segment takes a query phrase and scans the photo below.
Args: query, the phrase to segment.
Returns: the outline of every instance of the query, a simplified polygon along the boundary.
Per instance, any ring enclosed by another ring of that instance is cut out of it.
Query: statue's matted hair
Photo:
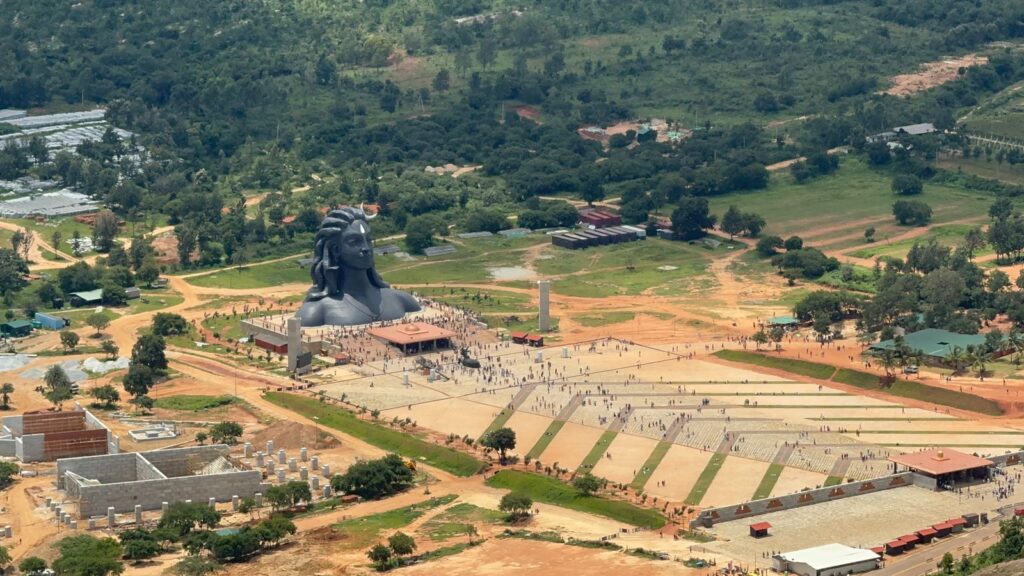
[[[329,258],[328,245],[331,240],[341,235],[350,225],[359,220],[367,222],[373,217],[367,215],[362,208],[345,207],[331,210],[323,220],[315,236],[314,259],[311,269],[311,276],[314,284],[307,294],[306,301],[316,301],[339,292],[344,284],[345,263],[331,263]],[[367,272],[371,284],[378,288],[388,288],[389,286],[381,277],[374,267],[370,267]],[[330,282],[328,276],[332,273],[337,274],[338,282]]]

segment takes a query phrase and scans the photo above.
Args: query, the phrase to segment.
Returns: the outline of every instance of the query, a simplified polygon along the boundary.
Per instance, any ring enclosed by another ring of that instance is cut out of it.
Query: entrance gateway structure
[[[934,489],[948,489],[958,485],[987,479],[995,463],[991,460],[947,448],[895,455],[889,458],[892,462],[903,466],[916,473],[915,484]]]

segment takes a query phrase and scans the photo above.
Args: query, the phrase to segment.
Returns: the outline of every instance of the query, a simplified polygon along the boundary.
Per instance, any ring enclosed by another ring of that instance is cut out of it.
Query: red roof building
[[[768,530],[772,527],[770,523],[766,522],[760,522],[749,525],[750,536],[755,538],[759,538],[768,536]]]
[[[403,324],[372,328],[366,332],[375,337],[399,348],[405,353],[415,353],[423,351],[450,347],[452,338],[456,335],[453,331],[422,322],[414,322]]]

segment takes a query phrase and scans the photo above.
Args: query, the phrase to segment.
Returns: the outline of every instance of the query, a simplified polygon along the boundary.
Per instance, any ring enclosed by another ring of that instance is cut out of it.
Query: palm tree
[[[5,410],[9,410],[9,405],[10,395],[15,391],[14,385],[8,382],[0,385],[0,409]]]
[[[1014,352],[1014,363],[1020,365],[1021,361],[1021,357],[1024,352],[1024,335],[1015,327],[1010,330],[1006,336],[1007,342]]]
[[[954,346],[946,358],[953,366],[953,374],[957,375],[961,373],[965,364],[967,363],[968,356],[962,348],[958,346]]]
[[[979,377],[983,377],[987,372],[986,365],[991,359],[991,353],[988,352],[982,349],[977,349],[971,352],[969,357],[971,366]]]
[[[891,350],[884,350],[881,354],[879,362],[885,372],[886,379],[888,380],[892,378],[893,369],[898,363],[895,353]]]

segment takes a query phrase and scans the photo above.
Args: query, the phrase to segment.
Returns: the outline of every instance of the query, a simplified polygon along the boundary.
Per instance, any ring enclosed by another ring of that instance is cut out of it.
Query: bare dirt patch
[[[281,449],[292,450],[304,447],[315,447],[319,449],[329,449],[339,445],[339,441],[335,437],[320,431],[317,442],[317,428],[296,422],[284,421],[277,421],[254,435],[253,441],[255,446],[263,446],[269,441],[273,441],[275,449]]]
[[[968,54],[961,57],[941,60],[922,64],[919,71],[914,73],[898,75],[891,78],[892,86],[881,93],[897,96],[909,96],[935,87],[954,80],[959,76],[959,70],[988,63],[988,57],[975,54]]]

